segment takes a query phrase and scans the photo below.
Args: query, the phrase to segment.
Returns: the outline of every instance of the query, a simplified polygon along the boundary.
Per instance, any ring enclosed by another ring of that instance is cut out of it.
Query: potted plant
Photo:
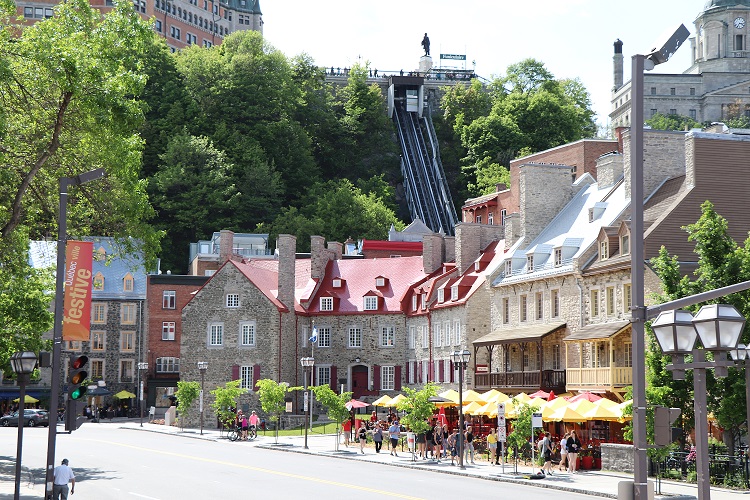
[[[595,447],[592,449],[593,463],[593,468],[595,469],[599,469],[599,471],[602,467],[601,448],[599,447]]]
[[[592,454],[592,448],[588,447],[581,449],[579,454],[580,464],[582,469],[588,470],[593,468],[594,458]]]

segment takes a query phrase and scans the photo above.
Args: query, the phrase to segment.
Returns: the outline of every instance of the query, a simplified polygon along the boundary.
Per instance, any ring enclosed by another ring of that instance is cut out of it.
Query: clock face
[[[741,29],[744,28],[745,24],[745,19],[741,17],[737,17],[734,21],[734,25],[737,29]]]

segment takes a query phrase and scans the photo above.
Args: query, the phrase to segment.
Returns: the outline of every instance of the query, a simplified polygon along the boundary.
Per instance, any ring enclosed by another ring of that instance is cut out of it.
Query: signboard
[[[506,430],[505,407],[504,403],[497,403],[498,435],[498,441],[502,443],[506,442]]]
[[[292,411],[292,401],[287,401],[286,404],[286,411],[287,413],[291,413]]]
[[[204,406],[204,394],[203,390],[200,390],[199,393],[199,412],[202,413],[203,413],[204,409],[203,404]],[[141,395],[143,391],[141,388]],[[142,401],[142,396],[141,399]]]
[[[93,243],[72,240],[67,243],[66,249],[64,299],[62,336],[65,341],[86,341],[90,339],[92,276],[92,265]]]
[[[489,373],[489,369],[488,365],[484,364],[484,365],[477,364],[475,367],[475,372],[478,373]]]
[[[310,392],[306,391],[304,393],[304,401],[303,408],[304,412],[307,412],[308,410],[309,398],[309,393]]]
[[[540,412],[536,412],[532,414],[532,427],[535,428],[540,428],[543,426],[542,421],[542,413]]]
[[[498,441],[502,443],[505,443],[507,439],[506,433],[506,429],[505,425],[503,425],[498,427]]]
[[[440,53],[440,59],[451,60],[458,60],[465,61],[466,59],[466,55],[464,54],[444,54]]]
[[[503,403],[498,403],[497,406],[497,411],[498,419],[502,416],[504,420],[505,414],[505,404]]]

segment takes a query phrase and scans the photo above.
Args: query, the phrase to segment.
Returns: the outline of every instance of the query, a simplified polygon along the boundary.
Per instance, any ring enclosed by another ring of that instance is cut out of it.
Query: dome
[[[750,7],[750,0],[710,0],[705,3],[704,11],[706,11],[715,8],[725,8],[739,6]]]

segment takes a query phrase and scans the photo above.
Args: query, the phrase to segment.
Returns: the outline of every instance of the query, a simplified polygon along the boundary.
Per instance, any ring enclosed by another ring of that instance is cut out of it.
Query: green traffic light
[[[70,393],[70,398],[74,400],[78,400],[80,399],[86,394],[87,390],[85,387],[79,387],[75,389]]]

